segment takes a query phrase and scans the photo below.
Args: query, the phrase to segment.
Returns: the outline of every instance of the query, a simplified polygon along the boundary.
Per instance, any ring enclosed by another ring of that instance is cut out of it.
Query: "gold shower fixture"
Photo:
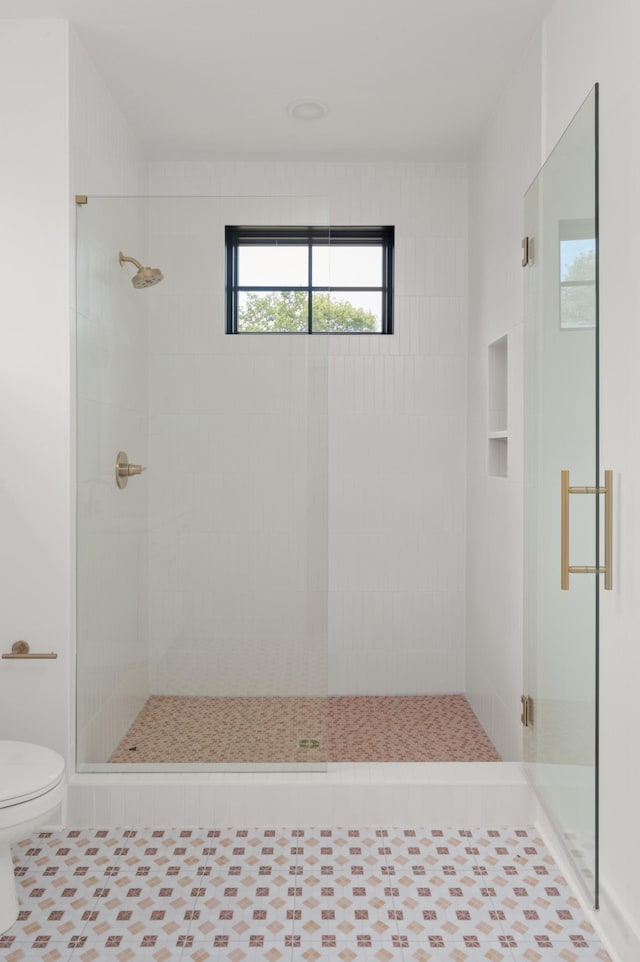
[[[136,259],[132,257],[126,256],[121,252],[119,252],[119,262],[121,266],[126,262],[133,263],[138,269],[137,273],[132,277],[132,285],[137,289],[147,288],[156,284],[163,280],[163,274],[159,269],[144,266]]]
[[[115,467],[115,477],[116,483],[119,489],[124,489],[127,485],[129,477],[139,475],[147,469],[142,465],[130,463],[126,452],[120,451],[117,456]]]

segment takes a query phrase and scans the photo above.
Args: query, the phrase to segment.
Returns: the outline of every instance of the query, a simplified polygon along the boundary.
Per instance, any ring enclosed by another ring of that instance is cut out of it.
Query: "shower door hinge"
[[[77,206],[85,205],[89,202],[88,201],[87,195],[83,195],[79,194],[75,196],[75,201]]]
[[[521,697],[522,709],[521,718],[521,722],[524,727],[529,727],[533,725],[533,701],[531,697],[523,694]]]
[[[521,260],[522,267],[526,267],[533,262],[533,238],[526,236],[522,240],[522,262]]]

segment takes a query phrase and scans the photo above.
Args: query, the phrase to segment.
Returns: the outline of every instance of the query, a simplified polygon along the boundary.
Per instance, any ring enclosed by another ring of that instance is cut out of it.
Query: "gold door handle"
[[[604,526],[604,553],[605,569],[604,586],[605,590],[612,590],[613,585],[612,581],[613,563],[613,470],[605,470],[605,503]]]
[[[133,464],[129,462],[126,452],[120,451],[117,456],[115,467],[115,478],[118,488],[123,489],[126,487],[129,477],[141,474],[146,468],[138,464]]]
[[[587,486],[570,486],[569,470],[561,470],[561,590],[569,590],[569,574],[604,574],[604,590],[612,590],[613,539],[613,470],[605,470],[605,484],[599,487]],[[604,523],[604,566],[571,566],[569,558],[570,526],[570,494],[604,494],[605,500]]]

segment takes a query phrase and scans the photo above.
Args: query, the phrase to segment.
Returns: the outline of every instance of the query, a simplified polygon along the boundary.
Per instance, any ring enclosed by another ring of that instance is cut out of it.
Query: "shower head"
[[[150,287],[158,283],[163,280],[163,274],[158,268],[144,267],[137,259],[126,256],[121,252],[119,252],[119,262],[121,266],[126,262],[132,262],[138,269],[137,273],[132,277],[132,283],[134,287],[138,289]]]

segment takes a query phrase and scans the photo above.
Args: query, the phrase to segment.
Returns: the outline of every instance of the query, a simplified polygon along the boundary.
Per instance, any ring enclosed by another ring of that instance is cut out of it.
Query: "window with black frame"
[[[393,330],[393,261],[394,227],[335,227],[327,228],[226,226],[226,265],[227,333],[302,333],[391,334]]]

